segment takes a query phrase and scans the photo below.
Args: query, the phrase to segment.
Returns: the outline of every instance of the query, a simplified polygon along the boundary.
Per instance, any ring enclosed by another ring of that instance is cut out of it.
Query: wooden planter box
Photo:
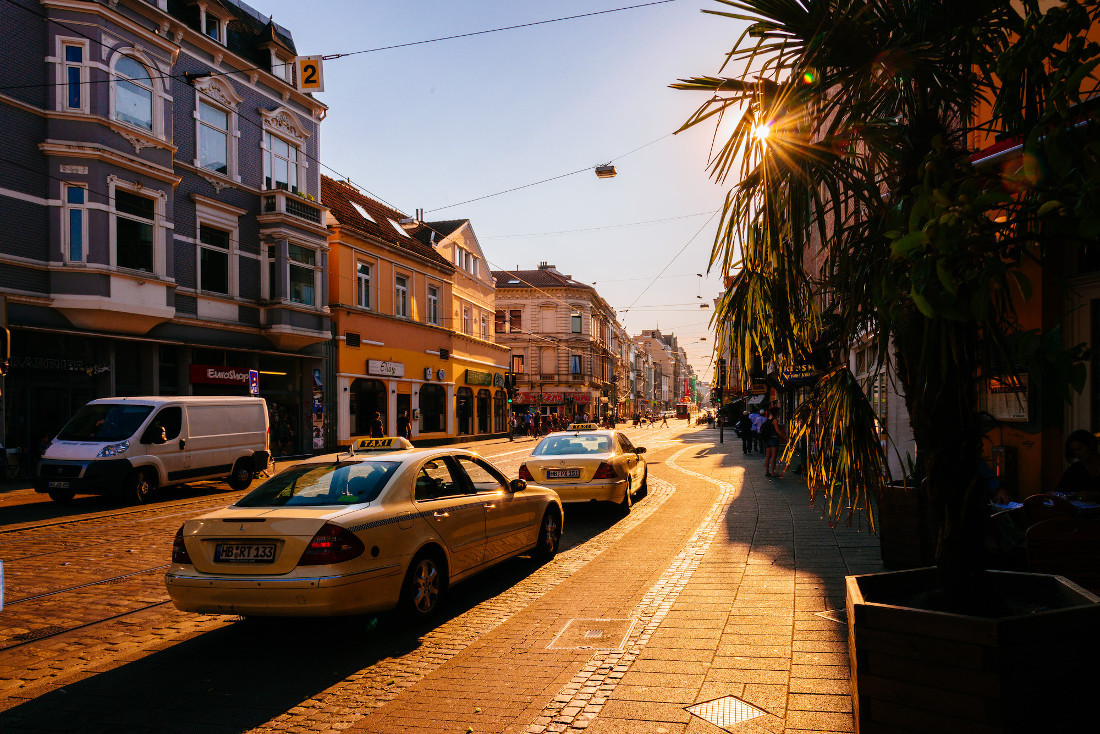
[[[846,584],[852,691],[856,732],[862,734],[885,732],[926,732],[967,734],[1100,731],[1100,709],[1096,704],[1096,673],[1100,653],[1100,598],[1060,576],[996,571],[985,572],[996,588],[1039,609],[1035,612],[991,618],[928,610],[893,603],[937,584],[935,568],[847,577]]]
[[[935,547],[933,539],[924,524],[924,508],[921,494],[912,486],[906,487],[899,484],[890,484],[885,489],[878,507],[878,527],[882,559],[885,566],[892,569],[910,569],[928,566],[934,562]]]

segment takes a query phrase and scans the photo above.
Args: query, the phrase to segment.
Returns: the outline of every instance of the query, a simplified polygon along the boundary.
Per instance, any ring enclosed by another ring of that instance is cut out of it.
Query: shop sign
[[[504,375],[500,373],[493,373],[493,385],[499,388],[503,388],[505,384]]]
[[[816,371],[813,365],[795,365],[789,368],[783,368],[778,371],[783,382],[788,383],[805,381],[815,376]]]
[[[466,370],[465,380],[466,384],[490,386],[493,384],[492,374],[491,373],[479,371],[471,369]]]
[[[404,367],[403,363],[388,362],[379,360],[367,360],[367,374],[389,377],[404,377]]]
[[[249,370],[227,367],[192,364],[190,368],[190,383],[195,384],[244,385],[249,383]]]
[[[574,393],[570,395],[570,399],[575,403],[592,403],[592,397],[590,393]]]
[[[109,372],[111,367],[107,364],[99,364],[86,362],[82,360],[59,359],[38,357],[28,357],[20,358],[16,357],[11,359],[11,367],[42,371],[82,372],[90,376]]]
[[[1028,377],[1025,373],[1017,376],[1006,375],[989,377],[987,397],[988,411],[994,419],[1002,421],[1025,422],[1029,420],[1028,400],[1029,396]]]

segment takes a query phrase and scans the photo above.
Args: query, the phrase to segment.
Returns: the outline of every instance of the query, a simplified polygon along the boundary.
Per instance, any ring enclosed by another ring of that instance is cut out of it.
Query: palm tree
[[[1064,233],[1088,218],[1095,189],[1083,184],[1097,177],[1083,160],[1043,182],[1006,189],[1004,177],[974,167],[967,137],[977,132],[1021,135],[1035,154],[1050,154],[1050,130],[1071,131],[1057,145],[1067,146],[1089,140],[1075,105],[1100,50],[1066,41],[1087,31],[1098,14],[1095,0],[1042,14],[1038,0],[768,0],[716,0],[729,10],[707,12],[748,23],[723,65],[742,68],[739,76],[683,78],[674,88],[708,92],[711,96],[682,127],[716,123],[733,116],[731,131],[710,158],[710,173],[721,184],[733,174],[710,266],[736,275],[713,316],[725,340],[743,366],[761,355],[782,365],[813,364],[821,377],[792,418],[791,444],[808,437],[818,450],[806,462],[811,493],[823,498],[834,522],[869,506],[886,481],[874,411],[846,363],[855,344],[868,344],[879,366],[892,360],[909,412],[940,565],[961,579],[981,565],[988,496],[977,471],[985,428],[978,404],[979,377],[991,354],[1011,364],[1016,305],[1031,293],[1022,262],[1044,256],[1044,243],[1054,229]],[[982,121],[973,113],[983,105],[993,107]],[[1085,156],[1096,169],[1096,150]]]

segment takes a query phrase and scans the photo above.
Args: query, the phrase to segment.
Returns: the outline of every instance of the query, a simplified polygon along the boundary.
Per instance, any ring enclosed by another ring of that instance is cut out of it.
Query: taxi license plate
[[[575,469],[547,469],[547,479],[557,479],[580,478],[580,468]]]
[[[47,487],[53,489],[68,489],[70,485],[68,481],[48,481]]]
[[[225,543],[216,545],[214,561],[223,562],[269,563],[274,561],[275,547],[274,543],[260,544]]]

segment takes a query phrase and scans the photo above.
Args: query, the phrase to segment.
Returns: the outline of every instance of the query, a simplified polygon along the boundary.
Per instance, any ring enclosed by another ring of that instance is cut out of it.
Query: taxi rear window
[[[585,434],[545,438],[531,454],[537,456],[577,455],[607,453],[611,450],[609,438],[605,436],[586,435]]]
[[[368,503],[376,499],[387,484],[401,462],[397,461],[374,461],[370,462],[346,462],[331,464],[304,464],[289,468],[265,482],[236,503],[238,507],[324,506]]]

